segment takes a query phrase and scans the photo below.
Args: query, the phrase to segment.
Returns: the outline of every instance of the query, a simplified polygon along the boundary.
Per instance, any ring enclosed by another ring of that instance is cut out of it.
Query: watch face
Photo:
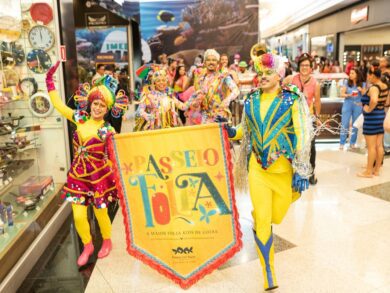
[[[1,61],[3,66],[7,68],[13,68],[15,64],[15,60],[14,57],[11,52],[5,51],[1,51]]]
[[[53,110],[53,106],[50,100],[50,98],[47,94],[38,92],[30,97],[29,103],[29,107],[33,114],[38,117],[46,117],[50,115],[50,114]]]
[[[38,25],[33,27],[30,31],[28,36],[31,46],[37,49],[47,50],[51,48],[54,44],[54,35],[50,30],[48,27],[42,25]]]
[[[3,42],[0,43],[0,48],[1,54],[5,54],[5,56],[2,56],[3,61],[3,65],[4,64],[9,67],[15,65],[13,64],[19,65],[23,63],[25,59],[25,54],[23,48],[23,46],[19,44],[15,44],[14,42],[9,43]]]
[[[22,30],[27,33],[30,30],[31,26],[31,25],[28,19],[23,19],[22,22]]]
[[[19,82],[19,77],[18,73],[14,70],[10,69],[7,69],[3,71],[4,75],[4,79],[5,79],[7,87],[12,86],[16,86]]]
[[[27,62],[29,69],[33,71],[34,73],[41,74],[46,73],[51,66],[52,66],[52,62],[49,55],[43,50],[39,49],[34,49],[28,53],[27,58]]]
[[[30,96],[36,93],[38,88],[38,85],[34,78],[24,78],[20,83],[20,88],[24,95]]]

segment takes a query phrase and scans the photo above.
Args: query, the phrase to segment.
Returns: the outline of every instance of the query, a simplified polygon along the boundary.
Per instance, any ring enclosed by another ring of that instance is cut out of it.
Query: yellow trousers
[[[89,244],[92,240],[90,230],[90,226],[88,220],[87,211],[88,207],[83,205],[72,204],[73,215],[76,229],[78,234],[80,237],[84,245]],[[102,208],[98,209],[93,206],[93,210],[98,222],[102,236],[103,240],[110,239],[111,237],[111,222],[109,217],[107,208]]]
[[[293,193],[291,188],[293,171],[290,163],[286,158],[281,157],[267,170],[262,169],[260,164],[256,161],[255,156],[252,155],[249,162],[249,188],[252,204],[254,209],[252,213],[254,220],[255,239],[257,246],[257,251],[263,268],[264,280],[264,285],[265,289],[277,286],[276,283],[274,268],[274,249],[271,223],[277,224],[281,223],[288,210],[291,203],[300,196],[298,193]]]

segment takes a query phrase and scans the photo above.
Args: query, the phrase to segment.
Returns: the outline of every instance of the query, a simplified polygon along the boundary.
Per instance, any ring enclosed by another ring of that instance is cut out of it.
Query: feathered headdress
[[[75,103],[77,108],[81,110],[86,110],[88,104],[92,103],[95,99],[99,99],[105,102],[108,109],[111,109],[111,113],[113,117],[119,117],[126,111],[128,103],[128,98],[124,90],[119,90],[117,94],[115,95],[118,85],[118,81],[110,76],[106,75],[95,82],[92,88],[89,83],[85,83],[80,85],[74,96]]]

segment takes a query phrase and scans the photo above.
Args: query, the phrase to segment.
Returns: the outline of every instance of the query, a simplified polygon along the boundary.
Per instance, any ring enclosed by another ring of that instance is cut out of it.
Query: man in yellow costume
[[[259,79],[259,88],[248,94],[245,100],[242,122],[237,128],[226,126],[230,138],[234,140],[242,139],[242,142],[235,168],[236,189],[245,189],[248,178],[250,196],[253,205],[254,235],[258,253],[263,269],[265,290],[271,290],[277,288],[274,269],[274,249],[272,229],[272,223],[279,224],[283,219],[291,203],[299,197],[301,192],[308,188],[308,179],[311,173],[310,156],[310,145],[313,129],[309,110],[304,97],[295,86],[281,87],[280,82],[284,75],[284,67],[281,57],[267,53],[254,58],[254,65]],[[226,122],[221,116],[217,121]]]

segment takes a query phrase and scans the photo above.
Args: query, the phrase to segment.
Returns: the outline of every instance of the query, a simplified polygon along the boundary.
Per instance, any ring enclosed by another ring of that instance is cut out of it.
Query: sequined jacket
[[[268,169],[280,156],[284,156],[292,163],[298,154],[299,160],[295,165],[299,165],[309,169],[310,141],[312,133],[310,114],[307,105],[301,96],[298,90],[295,86],[283,88],[280,94],[273,99],[265,116],[263,121],[260,114],[261,100],[261,92],[258,90],[249,94],[245,100],[244,105],[244,120],[246,132],[249,137],[249,147],[251,151],[256,157],[257,162],[261,165],[263,169]],[[236,136],[232,139],[237,140],[243,138],[244,133],[242,125],[238,125]],[[307,173],[306,171],[301,173]]]

